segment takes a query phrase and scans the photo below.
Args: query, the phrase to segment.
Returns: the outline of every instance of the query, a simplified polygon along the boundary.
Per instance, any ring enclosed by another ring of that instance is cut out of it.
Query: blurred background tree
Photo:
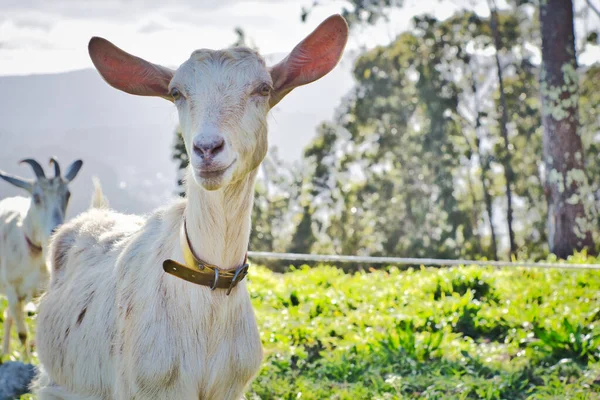
[[[579,93],[577,65],[573,19],[573,5],[571,0],[548,0],[540,3],[540,20],[542,36],[542,63],[541,78],[542,118],[544,129],[544,155],[546,178],[546,194],[548,201],[548,231],[550,251],[561,257],[566,257],[576,249],[594,248],[592,233],[596,221],[596,209],[585,169],[585,156],[582,139],[578,132],[579,119],[578,109]]]
[[[251,248],[255,250],[418,257],[505,259],[511,257],[539,259],[553,252],[562,257],[584,247],[595,253],[599,232],[598,203],[600,199],[600,64],[577,70],[574,36],[562,40],[570,58],[561,59],[573,74],[565,74],[563,63],[558,70],[563,81],[550,81],[573,95],[567,108],[571,131],[579,138],[578,152],[562,151],[578,174],[563,171],[563,186],[572,188],[556,197],[557,180],[552,175],[559,158],[543,154],[556,134],[541,106],[542,102],[568,99],[560,93],[554,98],[546,89],[551,75],[540,71],[550,69],[543,45],[548,7],[529,0],[510,1],[499,8],[493,0],[488,0],[488,15],[465,9],[442,21],[426,14],[413,17],[411,29],[384,46],[365,51],[354,59],[354,88],[343,99],[332,121],[322,123],[300,161],[290,165],[278,157],[276,149],[271,151],[258,177]],[[352,27],[389,19],[390,11],[402,7],[402,1],[354,1],[345,2],[341,11]],[[578,46],[598,45],[598,33],[590,30]],[[311,11],[323,3],[318,1],[301,11],[301,20],[309,20]],[[238,28],[236,45],[249,45],[247,36]],[[559,18],[572,20],[578,16],[566,13],[567,4]],[[558,218],[564,221],[559,230],[551,223]],[[175,146],[175,157],[180,159],[181,147]],[[589,7],[581,12],[596,12]]]

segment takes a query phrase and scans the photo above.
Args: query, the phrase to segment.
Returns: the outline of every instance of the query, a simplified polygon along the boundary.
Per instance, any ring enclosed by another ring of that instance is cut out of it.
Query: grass
[[[247,393],[248,399],[586,399],[600,399],[600,271],[520,270],[467,267],[443,269],[425,268],[402,271],[396,268],[349,274],[330,266],[302,267],[285,274],[276,274],[262,267],[252,267],[250,293],[255,307],[265,354],[263,368]],[[570,263],[595,263],[595,259],[581,255],[571,258]],[[35,321],[33,315],[28,321],[33,325]]]

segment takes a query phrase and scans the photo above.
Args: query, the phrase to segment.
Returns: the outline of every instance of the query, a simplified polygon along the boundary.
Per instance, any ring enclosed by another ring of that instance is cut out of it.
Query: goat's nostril
[[[220,139],[217,144],[212,150],[212,154],[215,155],[221,152],[224,148],[224,143],[225,145],[224,139]]]
[[[198,145],[194,143],[193,148],[194,153],[203,158],[204,154],[202,150]]]
[[[216,140],[204,143],[198,144],[194,143],[193,148],[194,152],[198,155],[203,158],[208,157],[212,157],[223,151],[225,143],[224,139],[221,138]]]

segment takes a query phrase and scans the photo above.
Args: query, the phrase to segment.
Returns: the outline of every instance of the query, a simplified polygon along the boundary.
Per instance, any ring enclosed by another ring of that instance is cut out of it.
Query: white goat
[[[0,178],[29,192],[32,196],[6,198],[0,202],[0,292],[6,295],[9,306],[5,313],[3,348],[3,355],[10,351],[10,334],[13,321],[15,322],[19,338],[25,348],[27,359],[29,355],[29,347],[27,343],[27,328],[25,324],[23,307],[44,289],[49,278],[49,274],[44,257],[50,235],[64,220],[70,194],[68,187],[69,182],[74,179],[82,165],[82,160],[77,160],[69,167],[66,175],[62,178],[59,163],[52,157],[56,175],[52,178],[46,178],[42,167],[33,159],[22,160],[33,168],[37,180],[29,180],[16,177],[0,171]]]
[[[248,267],[244,264],[249,239],[251,210],[257,169],[267,152],[267,117],[269,110],[294,88],[319,79],[335,67],[347,42],[347,23],[336,14],[323,22],[282,61],[269,70],[258,53],[246,48],[234,48],[220,51],[198,50],[175,71],[148,62],[123,51],[102,38],[93,38],[89,45],[90,55],[98,71],[111,86],[131,94],[162,97],[175,103],[190,162],[186,185],[187,199],[154,212],[148,219],[117,214],[106,210],[92,210],[61,227],[52,241],[49,259],[52,265],[51,283],[39,306],[37,345],[43,371],[37,383],[38,399],[115,399],[119,400],[146,399],[190,400],[239,399],[262,363],[262,346],[244,277]]]

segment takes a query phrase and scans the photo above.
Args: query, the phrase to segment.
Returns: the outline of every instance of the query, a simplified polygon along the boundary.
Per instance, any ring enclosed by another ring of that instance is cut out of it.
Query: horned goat
[[[269,69],[259,54],[247,48],[232,48],[224,50],[197,50],[175,71],[148,62],[125,52],[104,39],[95,37],[89,42],[89,51],[94,65],[109,85],[131,94],[162,97],[175,103],[190,162],[187,173],[186,199],[156,211],[146,218],[118,214],[108,210],[92,210],[76,218],[59,229],[51,244],[51,283],[39,306],[37,341],[38,353],[43,371],[38,381],[38,399],[108,399],[124,400],[143,399],[218,400],[239,399],[259,368],[262,360],[262,347],[253,310],[244,278],[247,272],[246,258],[251,224],[250,218],[257,170],[267,151],[267,117],[269,110],[294,88],[317,80],[333,69],[338,62],[347,40],[347,24],[341,16],[335,15],[324,21],[283,60]]]
[[[25,323],[24,306],[43,290],[49,280],[49,272],[44,258],[51,233],[64,222],[70,195],[68,186],[78,173],[83,163],[80,159],[70,165],[65,176],[61,176],[60,166],[56,159],[51,158],[51,162],[54,166],[55,174],[54,178],[47,178],[41,165],[33,159],[25,159],[20,162],[30,164],[36,176],[35,180],[19,178],[0,171],[0,178],[28,192],[30,197],[11,197],[0,201],[0,292],[7,296],[8,308],[5,312],[2,356],[10,351],[11,328],[14,320],[18,336],[25,349],[25,356],[29,359],[30,347],[27,343],[28,331]]]

